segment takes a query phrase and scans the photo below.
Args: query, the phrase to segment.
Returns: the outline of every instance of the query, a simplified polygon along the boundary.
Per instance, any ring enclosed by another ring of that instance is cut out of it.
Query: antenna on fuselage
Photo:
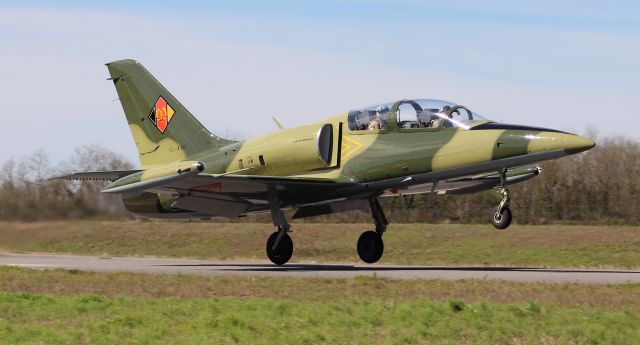
[[[272,119],[278,128],[279,130],[283,130],[286,128],[273,116],[272,115]]]

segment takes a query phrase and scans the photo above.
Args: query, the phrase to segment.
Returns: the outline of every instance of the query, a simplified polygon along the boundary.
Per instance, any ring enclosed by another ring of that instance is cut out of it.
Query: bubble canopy
[[[348,114],[349,129],[353,131],[360,130],[383,130],[396,128],[401,129],[419,129],[423,128],[433,129],[452,128],[469,129],[475,122],[487,122],[488,120],[465,107],[448,101],[428,99],[406,99],[391,103],[387,103],[374,105],[352,110]]]

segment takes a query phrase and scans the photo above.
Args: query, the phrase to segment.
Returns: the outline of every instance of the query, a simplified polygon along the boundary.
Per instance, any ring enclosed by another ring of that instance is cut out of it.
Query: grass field
[[[466,281],[412,280],[401,281],[369,277],[335,279],[170,275],[154,275],[127,273],[93,273],[60,270],[44,271],[0,266],[0,344],[385,344],[640,344],[640,284],[612,285],[554,284],[472,280]],[[391,226],[385,237],[385,263],[437,265],[481,265],[556,267],[640,267],[640,227],[540,226],[514,226],[508,231],[497,231],[485,225],[454,225],[400,224]],[[237,223],[106,221],[71,221],[65,222],[0,223],[0,249],[8,251],[53,252],[107,256],[130,255],[233,259],[264,259],[264,240],[273,230],[269,224]],[[294,224],[295,261],[358,262],[354,248],[358,234],[371,226],[366,224],[303,224]]]
[[[126,343],[205,344],[636,344],[640,342],[640,285],[529,284],[487,281],[399,281],[376,278],[334,279],[218,277],[119,273],[86,273],[74,271],[39,271],[0,266],[0,342],[4,344],[121,344]]]
[[[603,267],[640,268],[640,227],[547,225],[541,226],[515,225],[505,231],[494,230],[490,225],[472,225],[392,224],[385,236],[385,252],[381,263],[393,264],[547,267]],[[245,223],[175,222],[151,221],[67,221],[23,223],[0,222],[0,249],[11,251],[70,253],[109,256],[157,256],[229,259],[265,259],[264,242],[274,228],[269,224]],[[356,239],[362,231],[371,228],[371,224],[318,224],[302,223],[293,225],[294,255],[292,261],[347,262],[359,262],[355,250]]]
[[[157,343],[164,344],[563,344],[639,344],[640,334],[636,327],[640,320],[638,312],[603,310],[595,308],[560,308],[529,303],[502,305],[483,303],[467,305],[461,302],[441,303],[423,300],[392,303],[359,299],[336,302],[297,302],[262,299],[239,300],[226,298],[213,300],[147,299],[118,298],[110,299],[89,295],[66,297],[56,297],[20,294],[0,294],[0,307],[10,316],[10,320],[0,319],[0,335],[6,343],[91,344]]]

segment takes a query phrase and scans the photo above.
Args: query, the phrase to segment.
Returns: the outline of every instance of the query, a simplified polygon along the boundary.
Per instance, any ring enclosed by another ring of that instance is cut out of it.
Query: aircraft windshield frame
[[[378,104],[351,110],[348,116],[349,129],[353,131],[365,130],[372,131],[384,131],[390,129],[430,129],[455,128],[468,130],[472,123],[488,120],[464,106],[443,100],[427,99],[405,99],[395,102]]]

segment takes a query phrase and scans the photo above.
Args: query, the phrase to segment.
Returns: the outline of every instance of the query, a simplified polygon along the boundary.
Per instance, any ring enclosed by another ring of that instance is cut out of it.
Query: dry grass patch
[[[395,280],[372,277],[360,277],[351,279],[285,278],[222,276],[172,275],[160,275],[136,273],[90,273],[77,271],[59,270],[43,271],[12,267],[0,267],[0,291],[60,295],[93,294],[111,297],[128,296],[133,297],[156,298],[176,297],[181,298],[219,298],[223,297],[246,298],[269,298],[305,301],[337,301],[358,298],[373,300],[402,301],[421,299],[444,301],[458,299],[470,302],[485,301],[496,303],[517,303],[529,301],[566,306],[584,306],[614,308],[640,307],[640,284],[616,285],[600,285],[534,283],[523,283],[473,280],[461,281],[417,280]]]

